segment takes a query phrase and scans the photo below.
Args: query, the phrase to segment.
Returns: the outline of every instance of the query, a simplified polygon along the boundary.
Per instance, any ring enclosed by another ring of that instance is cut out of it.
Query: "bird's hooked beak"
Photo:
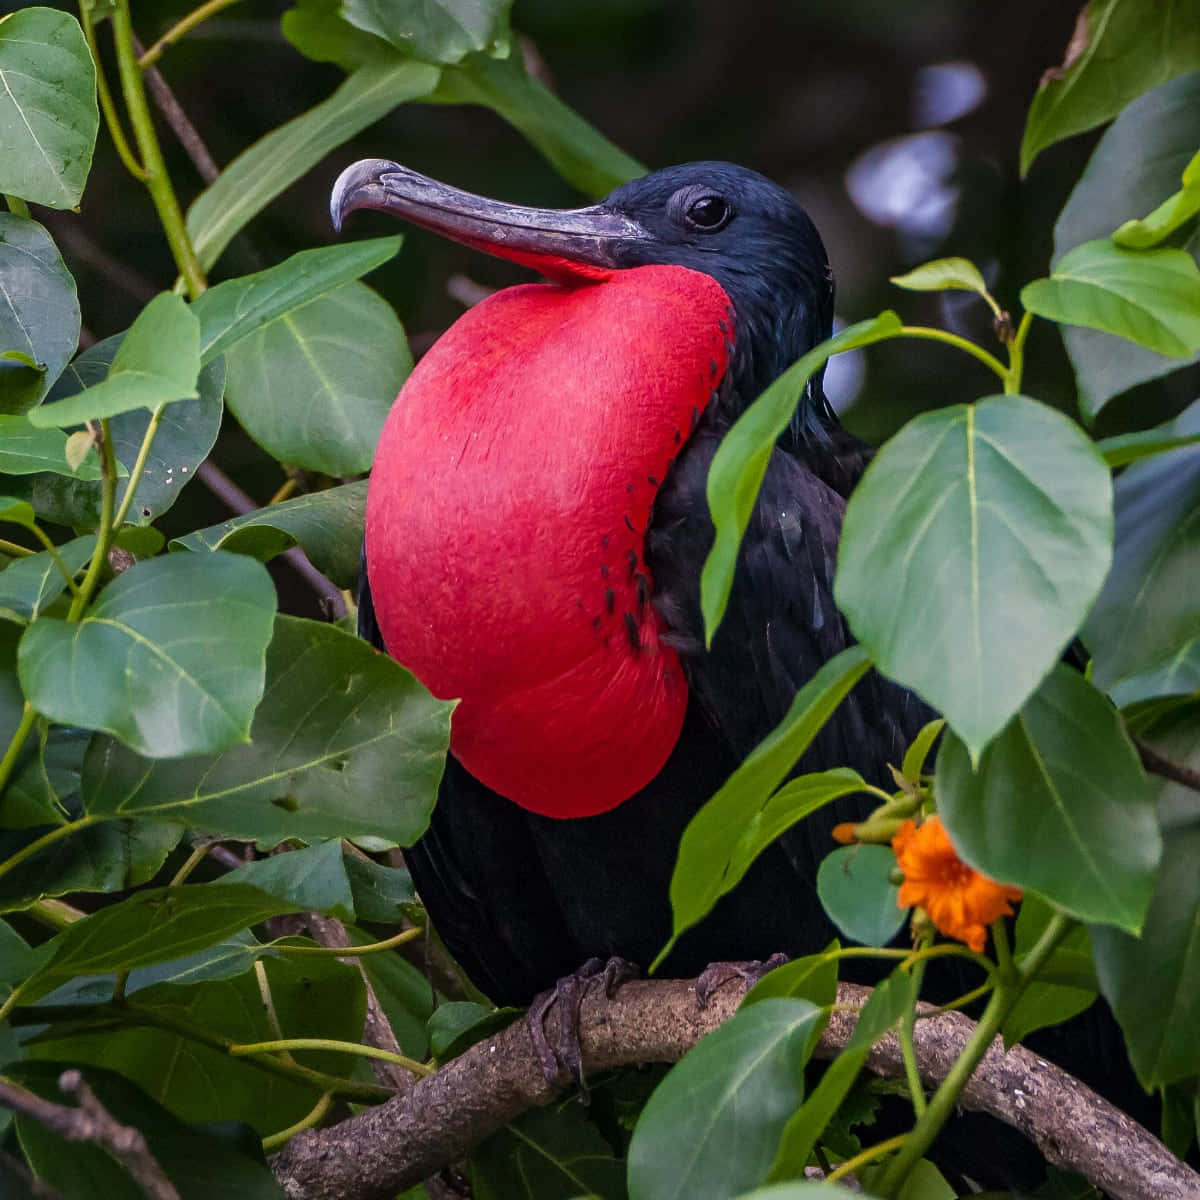
[[[330,198],[333,226],[340,231],[345,215],[360,208],[390,212],[412,223],[478,249],[527,265],[554,279],[567,282],[605,279],[621,266],[616,253],[631,242],[652,240],[652,235],[635,220],[602,204],[573,210],[543,209],[507,204],[448,186],[386,159],[364,159],[350,166],[339,175]]]

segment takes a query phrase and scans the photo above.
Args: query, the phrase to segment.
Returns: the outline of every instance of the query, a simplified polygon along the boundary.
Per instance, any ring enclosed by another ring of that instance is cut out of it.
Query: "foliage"
[[[265,562],[300,549],[339,589],[354,585],[367,470],[384,413],[413,363],[403,328],[362,277],[400,250],[397,237],[313,249],[209,287],[208,275],[258,213],[327,154],[402,102],[490,106],[580,189],[600,195],[641,169],[528,74],[503,1],[298,0],[282,27],[299,53],[347,72],[330,97],[249,145],[183,213],[149,111],[135,47],[128,0],[81,0],[80,16],[28,5],[0,22],[0,381],[0,911],[0,1043],[4,1076],[52,1097],[59,1064],[81,1064],[111,1112],[140,1128],[183,1194],[277,1195],[262,1153],[340,1100],[371,1104],[387,1094],[354,1064],[366,1007],[364,975],[306,937],[270,937],[265,922],[301,910],[384,927],[388,940],[351,928],[364,968],[408,1055],[447,1058],[512,1017],[457,995],[434,1009],[416,967],[386,952],[422,932],[410,879],[384,855],[420,837],[437,793],[453,709],[338,625],[279,613]],[[1142,1082],[1171,1089],[1170,1136],[1186,1145],[1199,1066],[1197,796],[1145,777],[1134,735],[1195,761],[1200,752],[1200,612],[1195,581],[1200,401],[1150,430],[1126,423],[1099,440],[1089,426],[1111,400],[1200,357],[1197,130],[1200,126],[1200,28],[1180,19],[1178,36],[1162,37],[1182,3],[1091,0],[1062,69],[1048,74],[1030,109],[1021,165],[1066,135],[1111,121],[1060,217],[1047,276],[1026,283],[1014,323],[970,260],[944,257],[893,280],[907,291],[961,290],[993,311],[999,351],[884,311],[814,349],[771,385],[722,442],[708,481],[717,536],[701,589],[710,637],[724,614],[740,542],[772,449],[810,378],[835,354],[898,337],[950,344],[991,370],[1003,395],[962,396],[912,421],[881,449],[847,508],[836,596],[859,644],[825,666],[798,694],[785,720],[695,817],[684,837],[671,890],[675,938],[700,919],[785,829],[843,794],[876,792],[880,807],[828,857],[815,883],[830,915],[859,948],[832,947],[768,976],[733,1020],[698,1046],[614,1133],[569,1106],[528,1115],[484,1146],[471,1164],[477,1195],[686,1195],[803,1197],[842,1194],[801,1180],[809,1162],[873,1161],[846,1130],[868,1110],[852,1087],[873,1041],[896,1027],[911,1050],[911,1012],[927,959],[948,953],[987,968],[982,1031],[1015,1038],[1080,1011],[1098,990],[1114,1007]],[[118,154],[145,187],[178,271],[122,335],[81,350],[77,287],[31,204],[71,210],[85,193],[101,112]],[[901,823],[937,811],[966,865],[1027,892],[1013,947],[998,923],[989,957],[942,940],[918,911],[913,951],[878,949],[902,925],[890,841]],[[851,687],[873,664],[944,713],[947,733],[931,724],[906,757],[891,795],[846,768],[790,779],[795,762]],[[203,467],[223,422],[237,422],[287,473],[275,503],[216,524],[156,527]],[[873,953],[897,966],[864,1012],[854,1039],[814,1090],[803,1076],[843,957]],[[45,1182],[73,1195],[134,1194],[116,1161],[19,1118],[7,1141]],[[975,1062],[968,1056],[930,1100],[914,1092],[914,1129],[869,1180],[877,1196],[948,1194],[924,1154]],[[1080,423],[1038,399],[1023,370],[1026,341],[1035,318],[1060,325],[1077,377]],[[1058,662],[1080,637],[1091,662],[1084,674]],[[247,865],[213,877],[240,841]],[[187,1122],[241,1121],[240,1134]]]

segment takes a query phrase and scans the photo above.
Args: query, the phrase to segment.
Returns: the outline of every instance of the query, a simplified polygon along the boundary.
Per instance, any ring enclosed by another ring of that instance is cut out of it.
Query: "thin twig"
[[[340,620],[347,614],[346,606],[340,589],[314,567],[298,546],[284,552],[282,556],[318,597],[325,612],[332,621]],[[260,506],[214,463],[210,459],[198,467],[197,476],[210,491],[237,515],[244,515],[257,510]]]
[[[152,100],[186,152],[205,184],[212,184],[221,172],[206,145],[175,96],[168,83],[156,67],[145,65],[148,55],[139,39],[134,37],[134,48],[144,68],[144,77],[149,88]]]
[[[1200,792],[1200,771],[1167,757],[1156,750],[1141,738],[1134,734],[1133,741],[1145,770],[1195,791]]]
[[[76,1069],[69,1069],[59,1077],[59,1090],[78,1099],[78,1107],[56,1104],[6,1079],[0,1078],[0,1105],[33,1119],[67,1140],[94,1144],[104,1148],[120,1161],[150,1200],[180,1200],[178,1192],[150,1151],[142,1132],[117,1121],[103,1106]]]

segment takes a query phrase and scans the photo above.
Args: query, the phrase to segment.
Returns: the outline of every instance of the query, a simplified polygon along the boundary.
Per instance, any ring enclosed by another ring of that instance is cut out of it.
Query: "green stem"
[[[147,182],[147,171],[136,159],[123,130],[103,68],[93,25],[89,0],[81,0],[80,6],[81,22],[96,70],[97,90],[100,104],[110,136],[120,159],[131,175],[140,182]]]
[[[339,1052],[388,1062],[403,1067],[420,1078],[432,1073],[434,1068],[403,1055],[372,1046],[321,1038],[286,1038],[256,1043],[230,1044],[227,1051],[234,1056],[246,1056],[267,1055],[295,1050],[321,1050]]]
[[[1009,1013],[1027,985],[1075,923],[1067,918],[1057,914],[1048,924],[1041,937],[1019,969],[1012,966],[1010,958],[1008,970],[997,970],[995,991],[967,1044],[929,1102],[926,1110],[906,1137],[900,1151],[887,1167],[875,1188],[881,1197],[889,1198],[897,1195],[912,1168],[926,1152],[953,1111],[963,1089],[995,1038]],[[997,927],[1002,925],[1002,920],[992,926],[995,941]]]
[[[909,974],[909,994],[900,1029],[900,1042],[905,1072],[915,1115],[918,1121],[926,1110],[927,1102],[916,1059],[914,1043],[915,1015],[928,959],[923,958],[916,962]]]
[[[134,1000],[121,1007],[110,1005],[37,1005],[15,1012],[12,1017],[14,1025],[73,1023],[78,1031],[93,1029],[98,1025],[143,1026],[161,1029],[228,1055],[233,1043],[187,1021],[171,1017],[160,1011],[140,1008]],[[283,1059],[266,1055],[259,1057],[248,1057],[244,1060],[267,1072],[359,1101],[376,1102],[388,1099],[393,1094],[388,1088],[345,1079],[296,1064],[285,1063]]]
[[[208,1],[183,17],[144,52],[138,61],[138,65],[144,69],[154,64],[162,55],[169,46],[205,20],[233,4],[239,0],[206,0]]]
[[[1009,346],[1009,366],[1005,374],[1005,394],[1017,394],[1021,389],[1023,370],[1024,346],[1033,318],[1033,313],[1027,310],[1023,315],[1013,339]]]
[[[68,613],[68,621],[78,621],[89,603],[108,555],[114,531],[112,521],[114,510],[117,469],[108,420],[102,419],[98,438],[102,468],[100,521],[98,531],[98,541],[82,584],[75,595]]]
[[[67,568],[59,553],[57,546],[41,528],[35,524],[32,527],[32,531],[52,559],[73,595],[78,595],[79,589],[74,580],[74,576]]]
[[[826,1176],[826,1182],[834,1182],[851,1174],[863,1166],[902,1146],[907,1135],[901,1134],[869,1147],[853,1157],[845,1161]]]
[[[2,794],[9,781],[25,742],[37,719],[37,714],[30,703],[26,700],[21,719],[0,762],[0,794]],[[5,866],[0,864],[0,875],[4,872]]]
[[[1009,371],[1001,362],[986,350],[967,339],[951,332],[931,327],[921,327],[904,325],[897,336],[937,341],[956,347],[971,355],[989,368],[1003,381],[1007,382]]]
[[[193,299],[206,289],[207,283],[188,234],[183,216],[164,162],[146,97],[143,78],[134,47],[134,38],[128,0],[115,0],[112,18],[118,66],[124,98],[140,153],[145,166],[145,181],[180,273],[186,283],[189,295]]]
[[[0,539],[0,550],[16,557],[26,557],[31,556],[37,552],[30,548],[10,541],[6,539]]]
[[[86,918],[87,914],[61,900],[53,898],[44,898],[32,903],[24,912],[48,927],[60,931]]]
[[[45,848],[56,843],[66,837],[99,823],[101,818],[88,814],[75,821],[54,828],[25,846],[0,864],[0,878]],[[0,774],[0,785],[6,780]]]
[[[28,206],[24,200],[18,196],[5,193],[4,199],[10,212],[17,216],[29,219],[31,216]]]
[[[174,887],[183,885],[194,870],[207,855],[210,848],[211,843],[205,843],[194,848],[188,858],[171,879],[169,886]]]
[[[318,956],[335,956],[341,958],[356,957],[385,951],[414,940],[423,935],[425,931],[423,927],[416,927],[401,932],[388,939],[374,943],[344,947],[335,947],[292,945],[275,942],[271,943],[271,948],[286,954]]]
[[[270,1153],[290,1141],[296,1134],[318,1125],[327,1113],[331,1105],[332,1093],[327,1091],[319,1099],[310,1112],[294,1124],[262,1139],[262,1146],[265,1153]]]
[[[122,527],[137,490],[147,462],[151,445],[160,425],[165,405],[153,410],[134,464],[129,474],[121,503],[113,520],[114,533]]]

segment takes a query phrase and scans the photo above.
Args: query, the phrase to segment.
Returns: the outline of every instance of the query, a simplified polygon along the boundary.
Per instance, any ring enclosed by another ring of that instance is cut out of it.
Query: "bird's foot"
[[[787,954],[775,953],[765,961],[759,960],[739,962],[713,962],[696,978],[695,991],[697,1004],[700,1009],[705,1009],[715,991],[732,979],[741,979],[749,989],[774,969],[789,961]]]
[[[558,980],[554,986],[536,997],[528,1009],[526,1018],[538,1060],[547,1083],[556,1084],[565,1071],[578,1085],[582,1102],[588,1103],[589,1093],[583,1073],[579,1023],[582,1002],[590,987],[597,981],[602,982],[606,998],[611,1000],[620,984],[639,975],[639,967],[618,957],[612,957],[605,961],[599,958],[591,958],[577,971]],[[546,1028],[546,1016],[557,1004],[558,1028],[552,1044]]]

